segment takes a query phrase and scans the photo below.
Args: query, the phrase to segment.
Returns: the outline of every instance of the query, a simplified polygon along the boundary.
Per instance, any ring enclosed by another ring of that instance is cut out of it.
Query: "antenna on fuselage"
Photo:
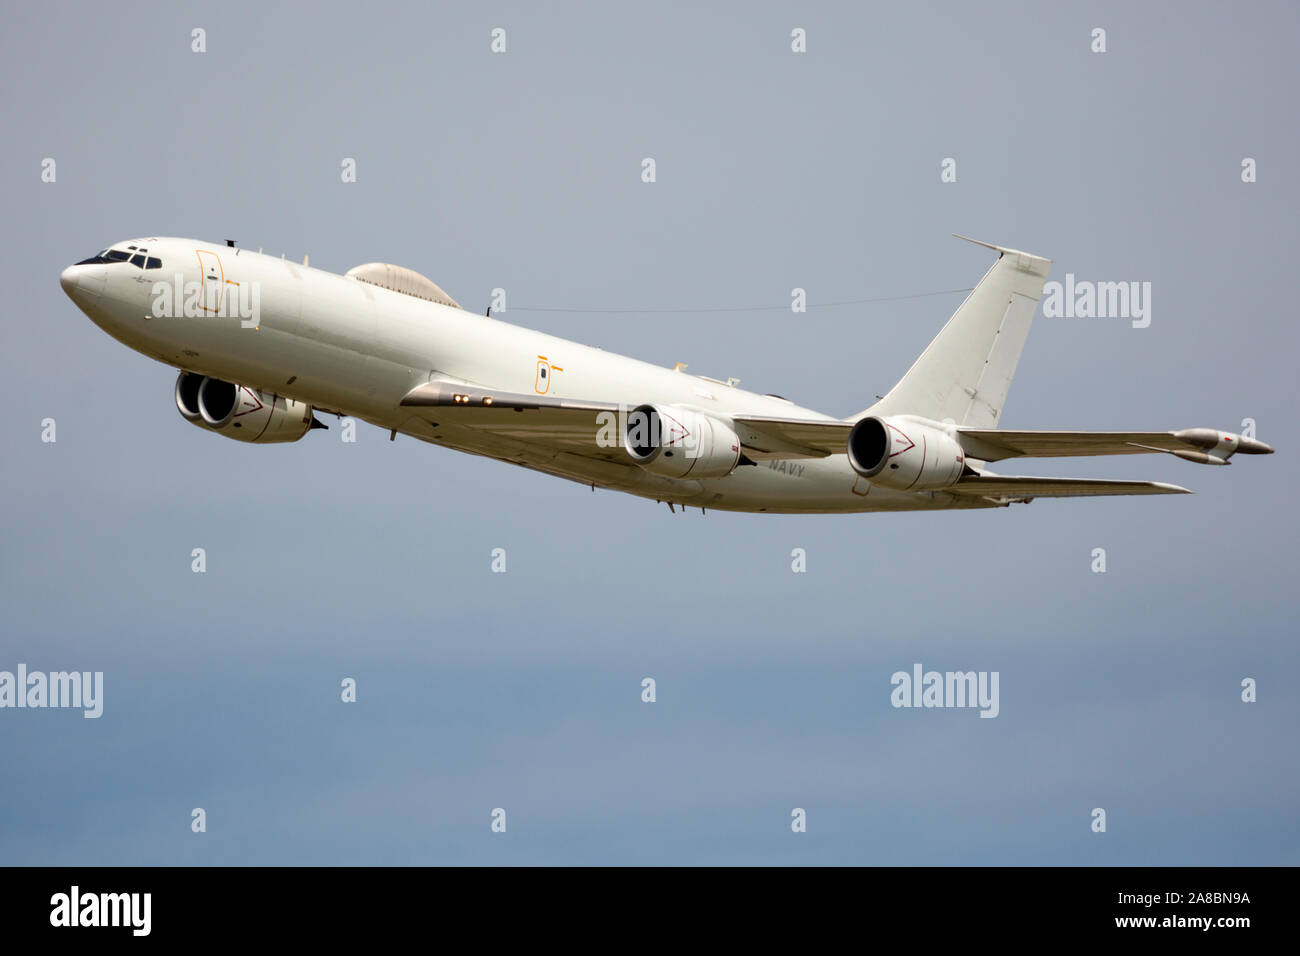
[[[231,247],[232,248],[236,246],[236,241],[232,239],[227,239],[226,242],[227,247]]]

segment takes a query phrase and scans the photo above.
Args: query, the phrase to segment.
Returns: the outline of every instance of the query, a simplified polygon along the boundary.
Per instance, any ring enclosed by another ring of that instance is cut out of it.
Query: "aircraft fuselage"
[[[672,479],[649,474],[632,462],[600,461],[458,426],[436,427],[398,402],[415,387],[436,379],[516,392],[635,405],[658,401],[722,415],[730,413],[829,420],[831,416],[716,381],[654,365],[287,260],[227,246],[175,238],[132,240],[162,265],[143,269],[125,262],[80,264],[66,269],[60,281],[72,299],[97,325],[127,346],[167,365],[297,400],[321,410],[351,416],[430,443],[511,462],[576,481],[682,505],[723,510],[782,512],[851,512],[988,507],[988,502],[937,492],[904,493],[877,486],[855,474],[844,454],[798,460],[763,460],[716,479]]]

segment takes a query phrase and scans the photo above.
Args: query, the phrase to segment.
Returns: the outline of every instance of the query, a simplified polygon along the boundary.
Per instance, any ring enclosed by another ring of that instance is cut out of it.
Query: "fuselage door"
[[[561,367],[554,365],[544,356],[539,355],[537,364],[534,390],[539,394],[548,394],[554,373],[564,371]]]
[[[197,250],[202,276],[202,308],[205,313],[220,313],[224,294],[224,274],[221,261],[216,253],[204,250]]]

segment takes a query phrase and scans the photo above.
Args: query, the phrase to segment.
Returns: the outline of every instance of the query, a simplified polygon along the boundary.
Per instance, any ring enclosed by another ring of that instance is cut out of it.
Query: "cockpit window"
[[[131,245],[125,250],[108,248],[94,256],[76,263],[76,265],[101,264],[110,264],[120,262],[128,262],[135,267],[143,269],[161,269],[161,258],[153,257],[146,257],[147,249]]]

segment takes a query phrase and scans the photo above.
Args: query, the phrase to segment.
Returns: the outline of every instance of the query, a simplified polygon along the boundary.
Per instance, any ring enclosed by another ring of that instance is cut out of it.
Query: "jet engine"
[[[313,427],[325,427],[314,420],[311,407],[301,402],[213,378],[182,371],[175,382],[175,399],[177,407],[183,417],[199,427],[219,433],[226,437],[249,443],[272,443],[297,441]]]
[[[886,488],[913,491],[941,489],[955,484],[964,470],[965,454],[957,441],[936,422],[925,423],[908,418],[887,418],[867,417],[857,422],[850,433],[847,445],[848,460],[856,473]]]
[[[622,422],[622,436],[624,448],[636,463],[648,472],[662,477],[699,479],[723,477],[733,471],[741,458],[741,441],[730,426],[719,419],[679,406],[646,404],[627,413]]]

